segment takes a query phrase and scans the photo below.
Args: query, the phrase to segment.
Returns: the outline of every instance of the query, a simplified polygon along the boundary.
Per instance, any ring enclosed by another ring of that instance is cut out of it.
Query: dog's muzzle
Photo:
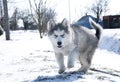
[[[56,47],[61,48],[62,46],[62,42],[60,41],[58,42],[57,43],[58,46]]]

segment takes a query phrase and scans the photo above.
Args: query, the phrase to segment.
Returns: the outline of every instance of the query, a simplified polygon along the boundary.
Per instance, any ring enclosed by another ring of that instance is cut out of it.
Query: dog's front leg
[[[68,60],[67,67],[70,68],[74,67],[74,60],[71,54],[68,56]]]
[[[68,56],[68,60],[67,67],[70,68],[74,67],[74,62],[77,56],[78,52],[75,48]]]
[[[59,66],[59,71],[57,72],[62,73],[65,71],[64,59],[64,56],[63,55],[59,53],[60,54],[57,53],[55,54],[57,62]]]

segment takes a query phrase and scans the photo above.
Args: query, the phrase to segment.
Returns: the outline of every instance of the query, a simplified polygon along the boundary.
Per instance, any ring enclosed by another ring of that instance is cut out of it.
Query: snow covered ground
[[[38,31],[11,31],[11,39],[10,41],[6,41],[4,37],[6,35],[1,36],[0,39],[0,82],[120,82],[120,29],[108,30],[107,29],[103,31],[103,33],[102,38],[98,49],[97,49],[92,63],[91,70],[89,70],[87,74],[83,75],[78,72],[77,71],[77,70],[80,66],[77,60],[74,68],[70,69],[66,69],[66,72],[62,74],[58,74],[57,72],[58,70],[58,66],[55,59],[53,50],[51,44],[48,39],[49,38],[45,37],[42,39],[39,38],[39,34]],[[65,57],[66,59],[67,61],[67,57]],[[65,63],[66,65],[66,60]]]

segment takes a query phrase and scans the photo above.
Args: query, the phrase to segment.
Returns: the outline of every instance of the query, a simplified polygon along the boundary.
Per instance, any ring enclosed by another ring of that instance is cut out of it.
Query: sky
[[[69,21],[69,8],[68,1],[70,1],[70,12],[71,22],[77,21],[79,19],[83,16],[84,16],[86,11],[87,11],[86,8],[89,8],[92,4],[94,1],[95,0],[48,0],[47,6],[48,4],[48,6],[54,8],[57,13],[57,18],[56,16],[58,23],[60,20],[61,22],[63,18],[67,18]],[[120,8],[118,7],[120,7],[119,3],[120,5],[120,0],[108,0],[110,1],[109,4],[109,11],[105,14],[107,15],[111,15],[120,14]],[[11,4],[10,2],[9,7],[12,12],[13,11],[15,7],[16,8],[19,8],[21,10],[28,9],[29,7],[28,0],[16,0],[15,2],[17,3],[13,3]]]

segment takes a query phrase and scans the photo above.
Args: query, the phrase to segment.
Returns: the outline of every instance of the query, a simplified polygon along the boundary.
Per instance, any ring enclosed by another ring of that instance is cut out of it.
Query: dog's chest
[[[69,46],[65,47],[65,48],[61,50],[61,52],[63,55],[67,55],[72,54],[70,53],[74,50],[74,46]]]

